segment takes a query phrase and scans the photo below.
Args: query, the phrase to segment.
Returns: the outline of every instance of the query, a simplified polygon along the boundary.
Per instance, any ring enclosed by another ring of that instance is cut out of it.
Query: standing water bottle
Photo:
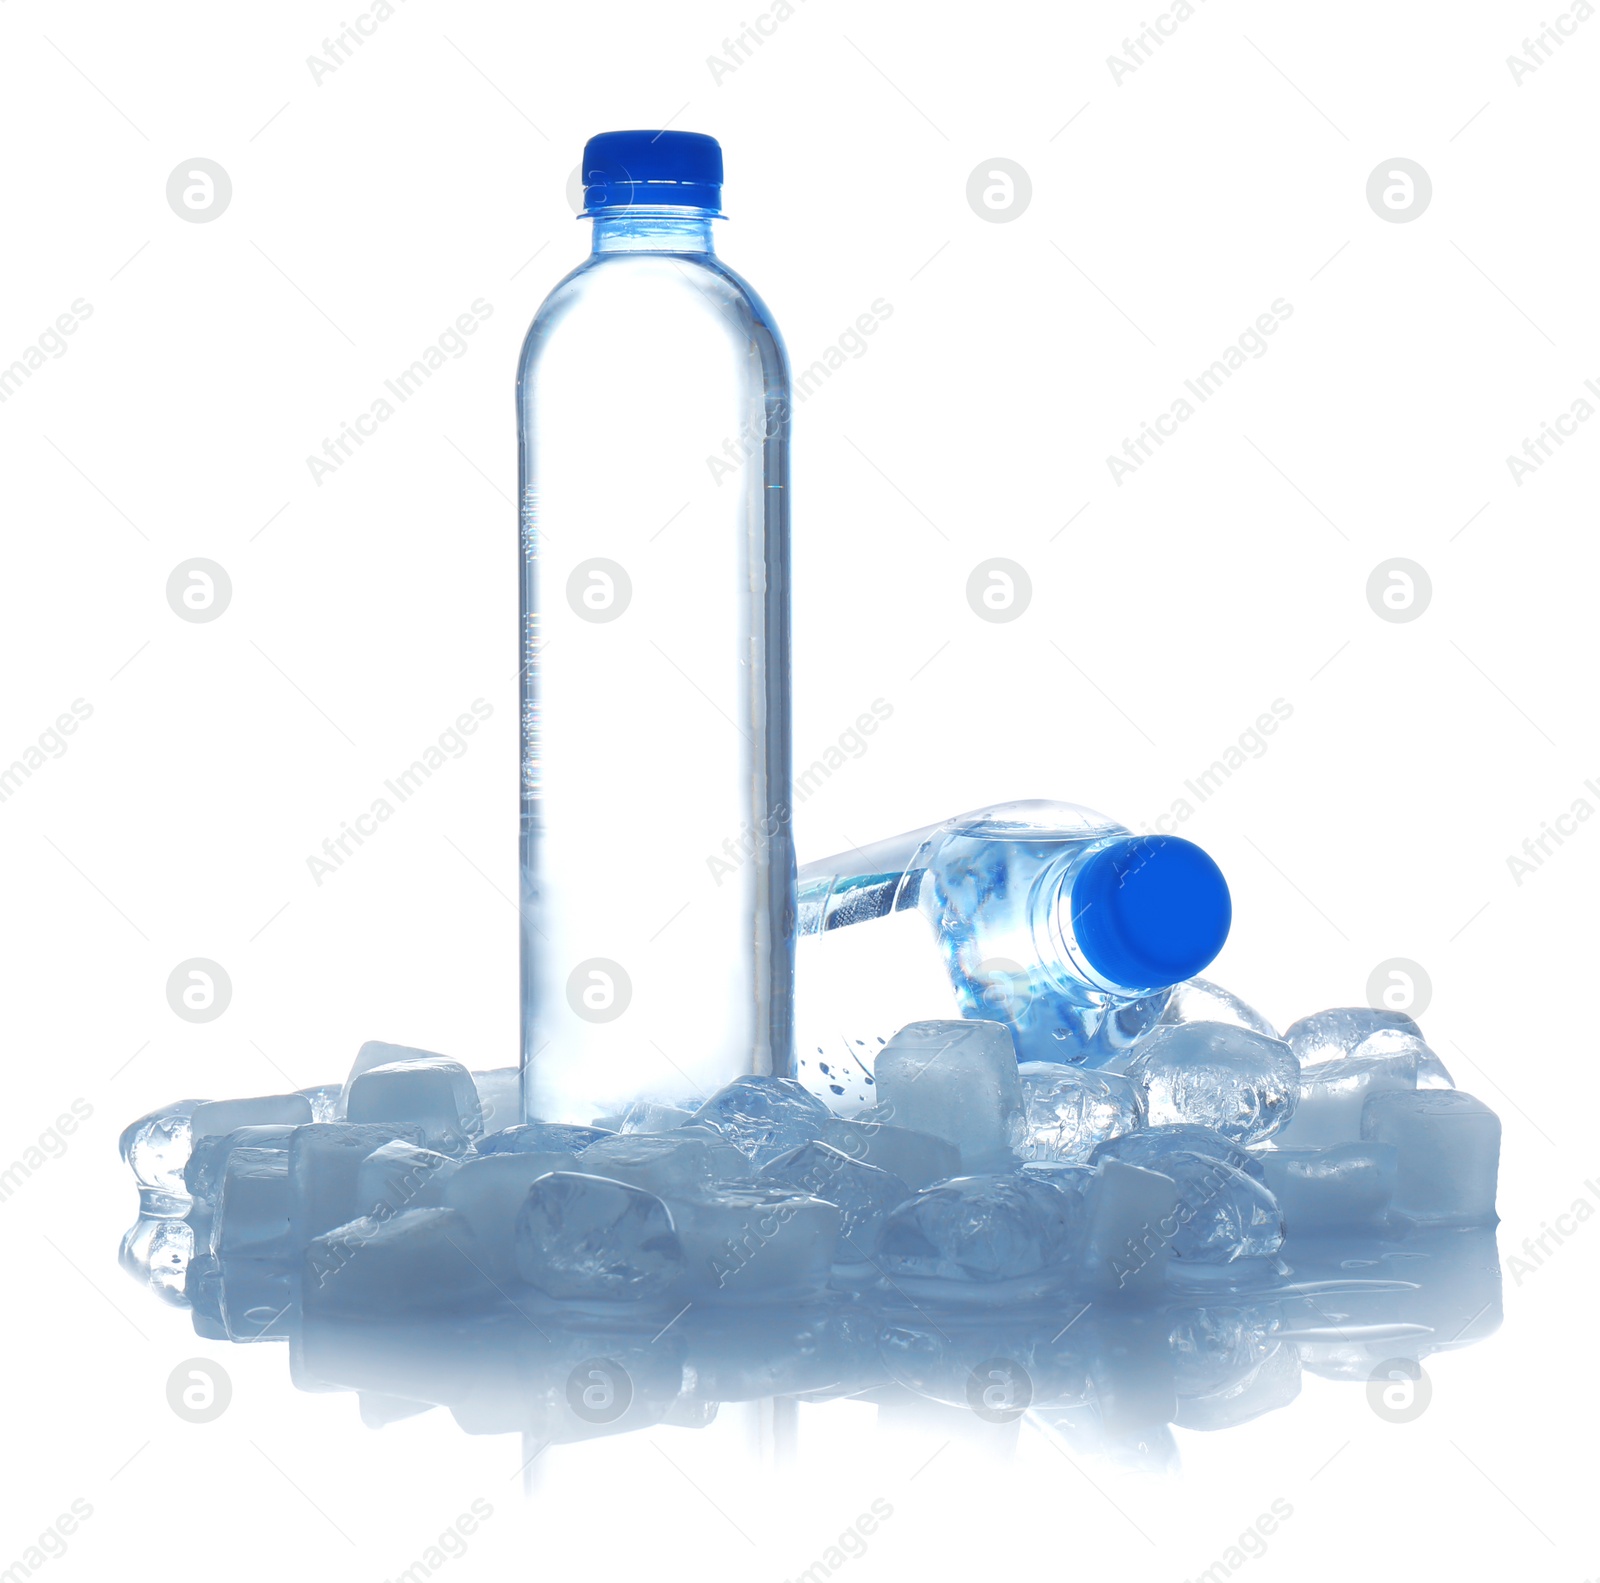
[[[792,1062],[793,864],[790,829],[788,372],[784,347],[764,303],[713,252],[712,223],[721,217],[722,150],[710,136],[674,131],[602,133],[586,144],[582,172],[593,250],[547,297],[529,329],[519,368],[522,672],[521,951],[523,1104],[529,1118],[586,1123],[645,1095],[691,1100],[744,1073],[788,1075]]]
[[[805,866],[799,873],[798,933],[807,940],[801,958],[799,1076],[814,1092],[842,1108],[872,1097],[868,1081],[878,1048],[903,1024],[929,1018],[977,1018],[1008,1023],[1019,1059],[1100,1066],[1127,1047],[1160,1018],[1170,986],[1200,973],[1222,948],[1231,922],[1231,903],[1224,877],[1206,852],[1183,838],[1137,835],[1104,816],[1066,802],[1026,801],[992,807]]]

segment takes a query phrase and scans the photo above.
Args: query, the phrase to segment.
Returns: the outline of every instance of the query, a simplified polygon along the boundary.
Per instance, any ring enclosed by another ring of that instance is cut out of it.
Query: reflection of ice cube
[[[1418,1224],[1495,1224],[1495,1202],[1501,1134],[1500,1120],[1480,1099],[1456,1090],[1424,1091],[1376,1093],[1367,1100],[1362,1119],[1362,1137],[1368,1141],[1393,1144],[1397,1151],[1397,1176],[1392,1208],[1395,1215]]]
[[[734,1080],[709,1098],[694,1115],[693,1122],[714,1127],[759,1166],[821,1134],[830,1116],[826,1106],[793,1079],[751,1076]]]
[[[140,1186],[173,1195],[183,1195],[186,1191],[182,1175],[191,1147],[190,1119],[194,1110],[206,1101],[188,1098],[160,1108],[129,1124],[119,1137],[119,1152]]]
[[[1300,1353],[1292,1342],[1276,1337],[1276,1314],[1266,1305],[1212,1306],[1178,1313],[1171,1332],[1177,1405],[1174,1421],[1184,1428],[1212,1431],[1232,1427],[1289,1404],[1301,1390]]]
[[[1396,1151],[1392,1145],[1356,1141],[1335,1143],[1325,1147],[1285,1147],[1264,1151],[1261,1157],[1268,1186],[1278,1200],[1289,1237],[1374,1225],[1383,1220],[1395,1189]]]
[[[1137,1087],[1128,1078],[1110,1073],[1054,1063],[1030,1062],[1018,1067],[1023,1097],[1023,1128],[1016,1152],[1024,1160],[1054,1160],[1069,1163],[1085,1163],[1098,1143],[1137,1129],[1144,1121],[1143,1100]]]
[[[685,1268],[684,1252],[666,1206],[659,1197],[623,1183],[578,1173],[562,1172],[545,1175],[530,1188],[516,1228],[516,1262],[523,1280],[555,1298],[650,1301],[663,1298],[681,1283]]]
[[[372,1210],[372,1203],[359,1201],[357,1188],[361,1167],[369,1155],[394,1140],[420,1144],[422,1132],[419,1126],[402,1124],[365,1125],[339,1122],[314,1124],[294,1129],[288,1144],[292,1228],[296,1247],[304,1247],[312,1238]]]
[[[859,1117],[851,1119],[833,1118],[826,1125],[822,1140],[851,1157],[879,1167],[901,1178],[913,1189],[919,1189],[957,1174],[961,1166],[959,1148],[944,1138],[914,1129]]]
[[[1330,1008],[1302,1018],[1290,1026],[1283,1036],[1304,1067],[1353,1055],[1362,1042],[1380,1030],[1398,1030],[1420,1038],[1422,1030],[1406,1013],[1362,1007]]]
[[[878,1055],[875,1070],[880,1098],[878,1108],[895,1124],[941,1136],[960,1148],[965,1173],[1006,1169],[1022,1111],[1022,1090],[1010,1032],[1000,1023],[981,1021],[934,1020],[914,1023],[900,1029]]]
[[[457,1153],[482,1132],[482,1118],[476,1089],[466,1068],[453,1060],[438,1058],[400,1061],[370,1067],[351,1080],[346,1093],[347,1120],[356,1123],[413,1123],[422,1128],[426,1144]]]
[[[838,1256],[841,1263],[858,1263],[871,1260],[883,1223],[891,1211],[911,1195],[911,1190],[903,1179],[871,1164],[854,1159],[830,1145],[814,1139],[763,1167],[762,1176],[766,1181],[795,1188],[837,1206],[841,1212]]]
[[[1274,1134],[1293,1113],[1299,1090],[1300,1066],[1286,1043],[1231,1024],[1196,1022],[1160,1028],[1142,1045],[1127,1074],[1143,1089],[1150,1124],[1190,1123],[1210,1127],[1242,1143],[1258,1142]]]
[[[915,1194],[889,1216],[880,1238],[879,1262],[890,1276],[917,1276],[987,1284],[1059,1269],[1068,1257],[1084,1214],[1082,1197],[1022,1173],[960,1177]]]
[[[1163,1025],[1197,1022],[1211,1022],[1235,1025],[1273,1039],[1281,1038],[1275,1027],[1256,1010],[1230,991],[1203,978],[1196,978],[1173,986],[1160,1020]]]
[[[1318,1064],[1303,1071],[1294,1115],[1274,1140],[1278,1147],[1291,1150],[1360,1140],[1362,1109],[1369,1095],[1380,1092],[1411,1091],[1416,1088],[1416,1065],[1414,1053],[1402,1057],[1373,1059],[1350,1057]]]

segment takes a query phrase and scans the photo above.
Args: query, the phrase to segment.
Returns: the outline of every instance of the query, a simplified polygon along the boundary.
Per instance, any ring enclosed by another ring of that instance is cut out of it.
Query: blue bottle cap
[[[1088,859],[1076,878],[1071,895],[1073,933],[1089,965],[1108,982],[1132,990],[1150,991],[1180,982],[1198,974],[1216,957],[1227,937],[1231,921],[1231,899],[1225,879],[1214,861],[1198,846],[1182,838],[1156,835],[1115,839]]]
[[[709,135],[671,130],[603,132],[587,140],[582,165],[586,216],[635,207],[691,208],[720,213],[723,168],[721,146]]]

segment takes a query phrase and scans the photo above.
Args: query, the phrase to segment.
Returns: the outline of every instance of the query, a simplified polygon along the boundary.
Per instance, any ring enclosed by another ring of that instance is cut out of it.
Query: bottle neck
[[[714,253],[711,226],[713,211],[694,209],[652,209],[636,208],[596,214],[593,218],[593,250],[595,254],[622,252],[651,252],[710,255]]]

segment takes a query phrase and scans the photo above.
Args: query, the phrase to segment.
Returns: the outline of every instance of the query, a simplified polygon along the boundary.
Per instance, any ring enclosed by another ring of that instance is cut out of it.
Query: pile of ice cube
[[[874,1104],[845,1118],[788,1078],[741,1077],[702,1102],[642,1101],[593,1125],[489,1124],[516,1115],[516,1072],[475,1072],[433,1053],[375,1042],[363,1046],[345,1083],[279,1096],[173,1104],[130,1125],[121,1142],[156,1228],[140,1262],[170,1297],[208,1308],[207,1285],[229,1271],[227,1330],[298,1299],[306,1312],[374,1316],[482,1309],[532,1298],[593,1306],[778,1303],[844,1290],[917,1301],[1006,1304],[1077,1293],[1090,1300],[1150,1300],[1174,1284],[1247,1286],[1285,1276],[1284,1244],[1345,1234],[1402,1237],[1408,1228],[1493,1224],[1500,1125],[1486,1105],[1459,1090],[1408,1015],[1357,1007],[1325,1011],[1298,1021],[1283,1036],[1230,992],[1196,979],[1175,989],[1161,1023],[1108,1070],[1016,1061],[1007,1028],[990,1022],[919,1022],[902,1029],[877,1056]]]

